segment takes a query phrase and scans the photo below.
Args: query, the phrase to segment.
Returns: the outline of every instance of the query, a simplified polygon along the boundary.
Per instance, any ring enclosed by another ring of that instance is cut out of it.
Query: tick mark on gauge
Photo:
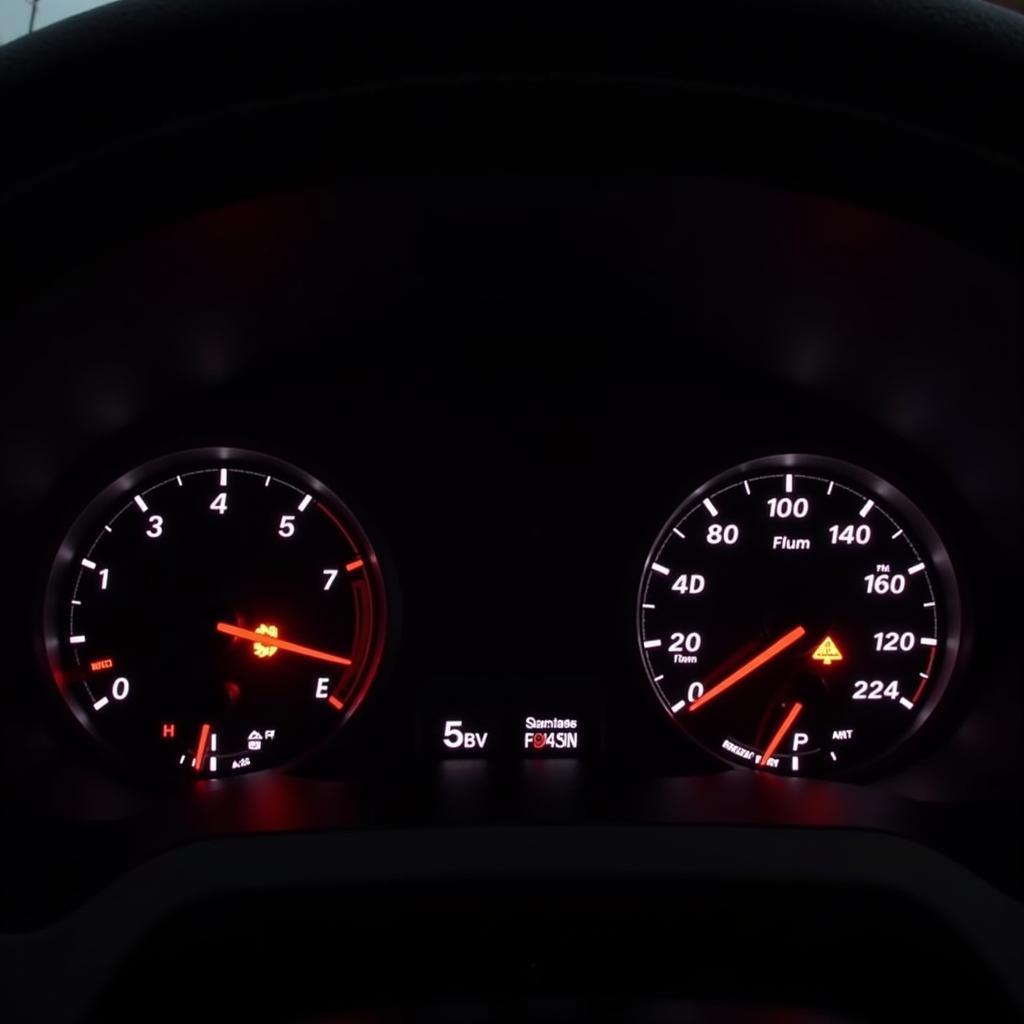
[[[834,481],[830,481],[827,490],[826,494],[830,496],[833,492],[834,486],[835,486]]]
[[[891,537],[891,539],[898,539],[903,534],[903,530],[899,528]]]
[[[907,570],[908,575],[913,575],[918,573],[924,570],[925,566],[923,562],[922,563],[918,563]]]
[[[653,604],[645,603],[641,607],[646,610],[653,610],[657,607]]]
[[[96,569],[97,563],[87,558],[83,558],[81,561],[81,564],[84,568],[92,570]]]
[[[743,485],[745,492],[748,496],[751,494],[751,490],[750,485],[748,481],[744,480]]]
[[[792,493],[793,491],[794,481],[793,474],[790,473],[785,475],[785,493]]]
[[[906,697],[901,697],[899,701],[900,705],[908,710],[912,710],[914,706],[912,702]]]
[[[654,677],[654,682],[659,682],[663,680],[664,679],[664,675],[659,675]]]
[[[272,479],[270,475],[266,476],[264,485],[265,487],[269,487]]]
[[[935,607],[935,603],[936,602],[932,601],[931,602],[927,602],[923,604],[924,609],[925,608],[930,608]]]
[[[937,646],[937,642],[938,642],[936,638],[928,638],[922,637],[919,641],[921,645],[934,647]]]
[[[182,487],[183,486],[183,482],[182,478],[179,474],[177,477],[176,475],[177,486]]]
[[[676,528],[673,528],[672,532],[681,539],[685,539],[685,534]]]
[[[671,570],[657,563],[651,563],[651,570],[662,575],[669,575]]]
[[[298,506],[298,511],[303,512],[308,507],[312,500],[312,496],[310,494],[306,494],[300,502]]]
[[[328,703],[336,709],[341,710],[344,706],[342,701],[337,698],[337,697],[333,695],[328,698]]]
[[[645,640],[643,645],[645,649],[652,649],[661,647],[662,643],[660,639]]]
[[[682,699],[671,706],[672,713],[676,713],[683,709],[686,705],[686,700]]]
[[[141,495],[137,495],[134,497],[134,501],[138,508],[143,512],[147,512],[149,507],[148,505]]]
[[[227,477],[227,468],[221,468],[219,472],[219,485],[222,487],[226,487],[228,482]]]
[[[86,642],[86,635],[73,635],[69,637],[69,643],[74,645],[83,644]]]
[[[361,558],[357,558],[351,562],[346,564],[345,568],[347,572],[354,572],[363,567],[365,561]]]
[[[98,711],[101,710],[109,704],[109,698],[105,696],[102,697],[93,704],[94,710]]]
[[[710,498],[705,498],[703,501],[703,505],[711,516],[718,516],[718,510]]]
[[[866,518],[874,506],[874,501],[869,498],[859,511],[860,518]]]
[[[82,603],[81,600],[76,599],[72,599],[70,603],[74,606],[81,606]]]
[[[110,526],[105,524],[104,529],[107,533],[111,533],[113,532]]]

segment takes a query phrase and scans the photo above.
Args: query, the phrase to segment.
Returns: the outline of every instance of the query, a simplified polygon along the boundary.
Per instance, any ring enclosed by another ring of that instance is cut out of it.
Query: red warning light
[[[110,657],[105,659],[98,660],[90,663],[90,669],[93,673],[113,668],[115,662]]]
[[[175,737],[176,729],[175,723],[163,723],[161,735],[163,739],[172,739]]]
[[[544,748],[546,745],[546,737],[544,733],[538,732],[533,735],[532,743],[534,748],[539,750]]]

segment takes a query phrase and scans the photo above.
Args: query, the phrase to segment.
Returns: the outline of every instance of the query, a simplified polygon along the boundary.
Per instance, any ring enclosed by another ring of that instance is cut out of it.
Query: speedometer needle
[[[796,701],[766,748],[758,765],[759,768],[763,768],[776,751],[787,733],[803,709],[803,705]]]
[[[297,654],[314,659],[346,666],[351,665],[352,659],[288,641],[276,636],[271,637],[264,633],[260,633],[222,622],[218,622],[216,627],[218,632],[241,639],[263,644],[271,644],[280,650]]]
[[[805,627],[799,626],[786,634],[691,703],[688,708],[691,713],[730,688],[803,637],[806,633]]]

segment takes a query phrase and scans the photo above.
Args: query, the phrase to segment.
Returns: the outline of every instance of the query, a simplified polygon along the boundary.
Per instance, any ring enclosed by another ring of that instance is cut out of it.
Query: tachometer
[[[101,494],[80,516],[61,547],[48,586],[44,616],[44,643],[49,666],[62,698],[89,733],[125,761],[160,771],[220,777],[283,764],[315,748],[356,711],[374,680],[383,650],[386,613],[384,584],[377,557],[363,529],[342,502],[318,481],[291,465],[255,453],[229,449],[204,449],[173,455],[124,476]]]
[[[962,624],[958,589],[949,557],[938,535],[914,505],[895,488],[866,471],[834,459],[792,455],[764,459],[735,468],[703,486],[684,502],[657,538],[645,566],[638,604],[639,649],[652,687],[672,719],[698,743],[730,763],[785,773],[825,774],[860,767],[885,755],[919,728],[941,699],[956,661]]]

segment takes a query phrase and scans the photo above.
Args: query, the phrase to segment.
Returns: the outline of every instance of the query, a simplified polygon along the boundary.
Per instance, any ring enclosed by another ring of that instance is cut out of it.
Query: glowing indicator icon
[[[110,657],[96,661],[90,662],[90,670],[93,672],[103,671],[104,670],[113,668],[115,662]]]
[[[176,734],[176,728],[175,723],[163,723],[161,733],[161,737],[164,739],[173,739]]]
[[[253,650],[255,655],[260,658],[267,658],[271,657],[278,652],[278,647],[274,645],[255,641],[253,645]],[[277,638],[279,635],[278,627],[274,625],[260,624],[254,632],[271,638]]]
[[[843,660],[843,655],[835,643],[830,636],[826,636],[812,654],[812,659],[823,663],[824,665],[829,666],[834,662]]]

